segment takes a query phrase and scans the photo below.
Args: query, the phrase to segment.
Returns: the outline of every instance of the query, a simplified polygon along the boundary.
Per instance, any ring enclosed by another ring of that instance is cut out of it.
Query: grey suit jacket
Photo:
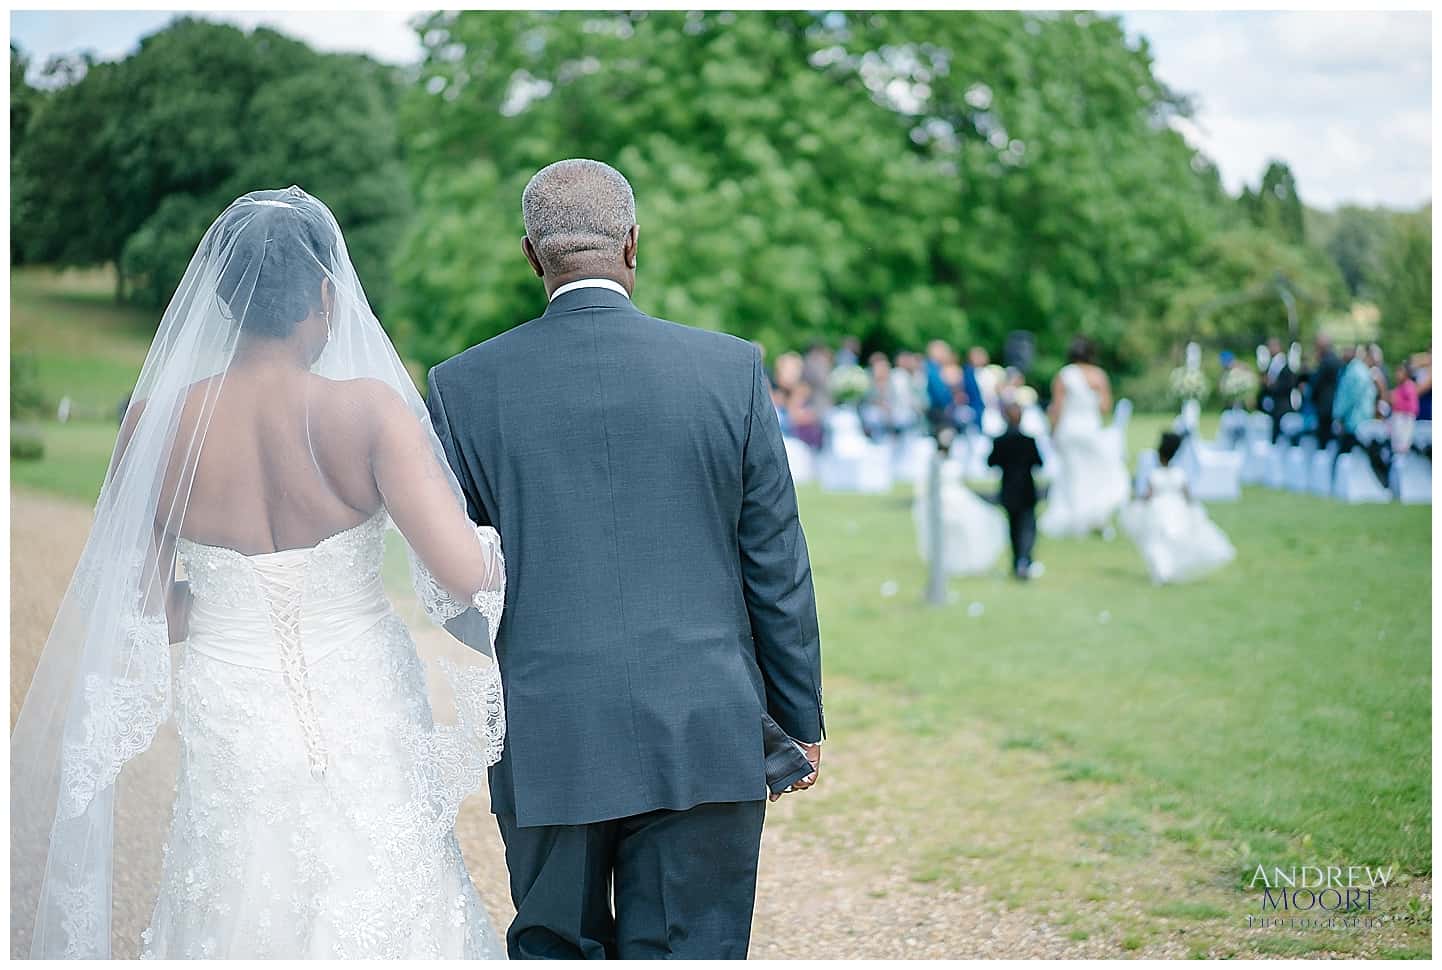
[[[475,521],[499,529],[507,564],[507,596],[497,644],[507,710],[506,751],[490,775],[492,811],[514,815],[521,826],[582,824],[667,809],[766,797],[760,713],[767,710],[790,736],[809,742],[823,737],[820,649],[811,570],[780,430],[758,352],[744,340],[651,318],[618,293],[592,286],[562,294],[540,316],[431,369],[427,405]]]

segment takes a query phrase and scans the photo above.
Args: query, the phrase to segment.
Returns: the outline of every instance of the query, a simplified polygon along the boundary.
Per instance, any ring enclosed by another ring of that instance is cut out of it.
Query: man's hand
[[[821,759],[821,746],[819,742],[803,746],[803,753],[812,766],[813,770],[810,774],[799,780],[786,790],[782,794],[807,789],[813,786],[818,779]],[[769,797],[770,802],[775,802],[780,798],[781,794],[772,793]]]

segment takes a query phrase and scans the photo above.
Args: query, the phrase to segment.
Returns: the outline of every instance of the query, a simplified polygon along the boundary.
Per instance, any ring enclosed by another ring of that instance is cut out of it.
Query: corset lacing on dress
[[[303,736],[311,777],[320,780],[325,774],[328,758],[310,690],[302,641],[302,615],[308,559],[305,555],[280,555],[272,557],[256,557],[251,560],[258,586],[269,607],[271,623],[279,653],[282,677]]]

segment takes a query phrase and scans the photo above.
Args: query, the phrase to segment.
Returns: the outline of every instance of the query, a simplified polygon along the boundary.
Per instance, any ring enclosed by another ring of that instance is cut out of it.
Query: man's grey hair
[[[526,234],[546,272],[558,271],[602,257],[618,255],[632,226],[636,224],[635,200],[631,186],[622,174],[610,165],[590,159],[566,159],[547,166],[533,176],[523,192],[522,207]]]

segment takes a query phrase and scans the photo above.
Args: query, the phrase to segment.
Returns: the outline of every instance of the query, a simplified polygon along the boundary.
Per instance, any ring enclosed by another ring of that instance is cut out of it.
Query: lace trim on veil
[[[128,659],[127,672],[109,679],[97,673],[86,674],[83,690],[86,713],[77,731],[69,732],[65,741],[58,815],[63,819],[74,819],[83,814],[97,793],[113,785],[125,763],[148,749],[160,725],[169,718],[171,706],[171,662],[167,621],[164,616],[146,615],[136,606],[123,622],[125,649],[122,655]]]
[[[478,526],[475,530],[478,540],[497,563],[501,572],[500,582],[492,588],[482,588],[475,593],[469,602],[459,600],[447,591],[418,557],[411,555],[411,571],[413,586],[423,608],[431,620],[438,625],[443,625],[473,607],[486,618],[490,645],[493,651],[505,600],[504,563],[498,532],[490,526]]]
[[[431,738],[431,760],[437,777],[448,780],[431,786],[453,817],[462,799],[481,784],[485,769],[498,762],[503,754],[505,734],[505,716],[501,677],[494,655],[496,636],[504,609],[505,593],[504,560],[498,532],[490,526],[478,526],[475,535],[495,565],[495,581],[475,592],[468,604],[449,593],[416,555],[411,554],[412,585],[425,612],[434,623],[443,626],[473,607],[485,618],[492,659],[491,663],[458,665],[443,659],[439,663],[452,690],[458,719],[454,726],[438,726]],[[483,756],[479,761],[473,756],[478,752]]]

